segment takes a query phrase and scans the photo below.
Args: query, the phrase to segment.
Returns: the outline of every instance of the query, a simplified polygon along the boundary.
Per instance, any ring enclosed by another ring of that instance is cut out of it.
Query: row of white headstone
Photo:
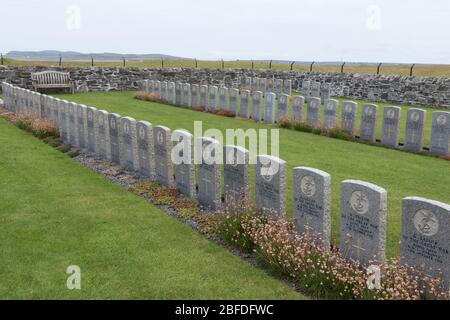
[[[144,80],[141,87],[147,92],[159,95],[163,102],[186,107],[194,108],[200,106],[210,110],[224,110],[244,118],[250,118],[256,121],[263,121],[267,123],[274,123],[284,119],[289,119],[294,122],[304,122],[304,103],[307,101],[306,124],[312,127],[328,130],[339,128],[348,132],[353,136],[357,137],[357,128],[358,106],[356,102],[350,101],[344,101],[340,111],[338,100],[328,99],[322,108],[320,98],[316,97],[291,96],[286,94],[277,95],[273,92],[269,92],[242,90],[231,88],[193,84],[177,82],[163,82],[152,80]],[[407,112],[403,149],[421,153],[424,149],[424,135],[426,123],[426,110],[411,107]],[[432,128],[429,149],[431,154],[440,155],[450,155],[450,112],[436,111],[432,114]],[[388,106],[383,108],[381,143],[392,148],[400,148],[401,107]],[[359,139],[371,143],[376,142],[379,108],[376,104],[364,103],[361,109]],[[339,112],[342,118],[339,122]]]
[[[176,187],[186,196],[196,198],[206,210],[218,210],[227,206],[242,205],[242,201],[253,198],[250,187],[250,155],[247,149],[232,145],[222,147],[217,140],[205,137],[198,138],[195,142],[191,133],[182,129],[172,131],[164,126],[154,126],[146,121],[137,121],[132,118],[44,95],[4,83],[2,87],[5,99],[5,106],[9,111],[28,113],[47,118],[55,122],[59,128],[61,137],[65,142],[99,158],[111,161],[145,178],[157,181],[166,187]],[[366,265],[385,261],[387,206],[387,192],[383,188],[367,182],[354,180],[346,180],[341,182],[340,209],[340,250],[345,257]],[[419,197],[403,198],[401,248],[401,261],[408,265],[423,268],[432,275],[442,275],[447,286],[450,279],[450,205]],[[318,240],[318,244],[327,249],[331,246],[331,175],[318,169],[297,166],[293,171],[293,209],[296,228],[300,234],[307,232]],[[255,206],[271,215],[286,215],[287,163],[281,159],[268,155],[258,155],[254,170],[255,178]],[[194,157],[196,141],[199,145],[201,161],[197,166],[196,174]],[[184,161],[173,163],[175,155],[181,156]],[[224,184],[224,202],[222,202],[222,173]]]

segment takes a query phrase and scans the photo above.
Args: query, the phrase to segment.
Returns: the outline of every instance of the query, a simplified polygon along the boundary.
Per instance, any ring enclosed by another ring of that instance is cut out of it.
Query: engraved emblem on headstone
[[[98,118],[98,122],[100,126],[103,126],[104,124],[104,120],[103,115],[99,115]]]
[[[316,185],[313,177],[308,175],[305,175],[301,180],[300,185],[302,193],[309,197],[315,196],[314,195],[316,191]]]
[[[367,114],[365,115],[371,116],[372,115],[374,111],[373,108],[366,108],[365,113]]]
[[[414,217],[414,225],[418,232],[426,236],[431,236],[435,235],[438,231],[439,227],[439,221],[435,214],[429,210],[423,209],[417,211]]]
[[[393,119],[395,116],[395,110],[391,109],[387,111],[387,116],[389,119]]]
[[[139,127],[139,135],[140,139],[144,139],[145,137],[145,131],[144,127],[140,126],[142,127]]]
[[[352,110],[351,105],[347,104],[345,107],[345,111],[347,112],[351,112]]]
[[[367,196],[361,191],[356,191],[351,194],[350,204],[351,206],[354,211],[360,214],[364,214],[368,211],[369,207],[369,202]]]
[[[270,169],[270,163],[266,164],[264,164],[261,166],[261,170],[260,172],[261,176],[264,180],[268,182],[272,181],[273,177],[273,175],[271,174],[269,174]]]
[[[124,128],[124,132],[125,134],[129,134],[130,130],[129,124],[130,123],[126,122],[124,124],[123,130]]]
[[[420,117],[419,113],[417,112],[412,112],[410,116],[410,120],[414,122],[415,122],[419,121]]]
[[[438,125],[442,125],[446,124],[447,121],[446,116],[442,115],[441,115],[437,117],[436,121]]]
[[[89,122],[90,121],[94,120],[93,119],[93,111],[92,110],[88,110],[88,114],[87,114]]]
[[[111,118],[110,125],[111,129],[114,129],[112,130],[116,129],[116,122],[115,118]]]
[[[164,139],[162,131],[158,131],[157,136],[157,141],[159,145],[162,145],[164,143]]]

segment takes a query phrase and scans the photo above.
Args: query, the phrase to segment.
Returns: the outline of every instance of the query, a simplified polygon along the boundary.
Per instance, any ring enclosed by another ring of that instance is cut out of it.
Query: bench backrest
[[[43,71],[45,72],[32,73],[31,76],[32,80],[38,83],[39,84],[69,84],[70,82],[70,74],[68,73],[53,71]]]

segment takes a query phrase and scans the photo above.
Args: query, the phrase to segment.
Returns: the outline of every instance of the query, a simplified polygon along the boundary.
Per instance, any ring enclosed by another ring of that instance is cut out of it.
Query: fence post
[[[377,67],[377,76],[380,72],[380,70],[382,63],[379,63]]]
[[[293,70],[293,66],[295,63],[295,61],[293,61],[290,65],[290,70],[292,71]]]
[[[195,68],[198,68],[198,62],[196,58],[195,59]]]
[[[269,69],[272,69],[272,61],[274,60],[270,60],[269,65]]]
[[[410,68],[410,76],[414,75],[413,74],[413,69],[415,66],[415,64],[412,64]]]
[[[91,65],[93,68],[94,64],[94,60],[92,55],[91,57]]]
[[[251,60],[251,65],[252,71],[254,68],[254,62],[255,61]]]
[[[165,68],[164,67],[164,60],[161,56],[161,69]]]
[[[313,68],[314,63],[315,64],[314,60],[310,65],[310,72],[312,72]]]
[[[225,60],[221,59],[222,65],[222,69],[224,69],[225,63],[224,65],[224,61]]]
[[[342,62],[344,63],[341,65],[341,73],[343,73],[345,64],[346,64],[346,62]]]
[[[0,56],[0,64],[3,65],[4,63],[3,54],[0,54],[1,58]]]
[[[125,57],[123,57],[123,67],[127,66],[126,65]]]

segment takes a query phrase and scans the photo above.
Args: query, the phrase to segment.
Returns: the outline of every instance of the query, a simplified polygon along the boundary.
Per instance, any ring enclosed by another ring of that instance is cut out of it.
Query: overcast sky
[[[274,0],[79,0],[0,0],[0,52],[4,53],[12,50],[42,50],[51,49],[65,51],[135,53],[160,53],[202,59],[276,59],[306,61],[339,61],[427,63],[450,63],[450,0],[444,0]]]

